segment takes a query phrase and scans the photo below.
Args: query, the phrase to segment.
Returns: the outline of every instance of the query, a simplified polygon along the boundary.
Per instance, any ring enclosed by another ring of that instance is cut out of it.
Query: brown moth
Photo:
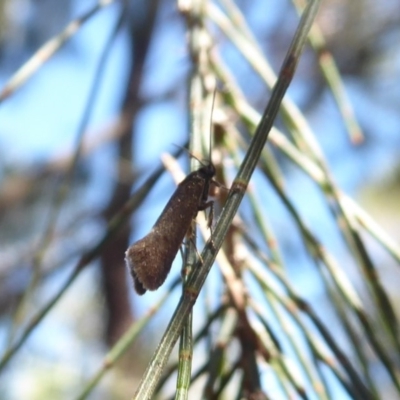
[[[213,206],[213,201],[207,201],[210,185],[215,174],[214,164],[210,163],[189,174],[178,186],[148,235],[130,246],[125,253],[125,260],[133,278],[135,291],[141,296],[148,290],[156,290],[163,284],[171,268],[172,263],[190,227],[192,220],[197,216],[197,212]]]

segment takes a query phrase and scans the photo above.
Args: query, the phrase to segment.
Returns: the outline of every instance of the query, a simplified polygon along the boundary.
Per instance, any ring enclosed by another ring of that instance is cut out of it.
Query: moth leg
[[[201,263],[203,263],[203,260],[200,253],[199,253],[197,248],[194,242],[193,242],[194,248],[196,252],[197,256]],[[192,237],[191,241],[193,241],[193,239]]]
[[[187,251],[185,257],[183,253],[182,247],[180,248],[182,256],[183,262],[183,266],[181,272],[182,280],[185,281],[190,274],[193,267],[199,258],[203,264],[202,258],[197,249],[196,244],[196,231],[191,224],[186,235],[186,238],[184,246],[186,247],[186,250],[188,250],[190,244],[193,246],[197,256],[198,257],[194,259],[192,256],[189,260],[188,256],[189,252]]]
[[[207,220],[207,225],[210,230],[210,231],[212,235],[212,225],[214,217],[214,204],[212,201],[212,203],[209,208],[211,208],[210,209]]]
[[[207,225],[210,230],[211,230],[213,220],[214,212],[214,201],[207,201],[209,202],[205,202],[199,205],[198,209],[200,210],[198,211],[205,211],[208,207],[210,210],[207,220]]]

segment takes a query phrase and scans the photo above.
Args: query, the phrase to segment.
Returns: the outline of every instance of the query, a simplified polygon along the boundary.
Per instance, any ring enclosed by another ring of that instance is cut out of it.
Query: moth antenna
[[[203,167],[206,166],[200,159],[193,154],[186,148],[177,144],[172,144],[175,146],[180,148],[186,152],[189,156],[197,160]]]
[[[213,125],[213,115],[215,103],[217,88],[215,87],[213,94],[211,107],[210,122],[210,126],[209,130],[210,134],[209,141],[209,162],[211,162],[212,141]]]

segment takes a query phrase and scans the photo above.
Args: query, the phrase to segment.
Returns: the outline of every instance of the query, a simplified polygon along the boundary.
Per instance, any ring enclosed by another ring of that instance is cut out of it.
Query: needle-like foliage
[[[321,132],[314,130],[307,118],[287,93],[305,48],[313,53],[351,141],[360,144],[363,135],[333,56],[329,53],[321,31],[314,21],[320,4],[319,0],[293,0],[293,8],[300,15],[278,72],[270,64],[280,64],[265,55],[242,10],[232,1],[178,0],[177,8],[185,25],[190,66],[187,82],[187,126],[190,153],[215,163],[218,186],[211,229],[200,216],[183,248],[181,280],[173,268],[174,279],[142,317],[136,319],[114,340],[108,337],[111,348],[99,365],[79,382],[76,398],[87,399],[124,355],[132,356],[129,350],[150,328],[153,318],[166,302],[174,305],[164,316],[168,321],[156,346],[146,368],[124,369],[125,376],[133,376],[140,370],[140,381],[132,380],[124,394],[137,400],[156,398],[197,399],[274,399],[278,398],[329,399],[384,399],[387,392],[400,396],[400,341],[398,316],[391,295],[385,286],[371,244],[387,254],[398,268],[400,261],[400,248],[368,214],[339,187],[320,144]],[[74,252],[74,264],[63,284],[25,318],[26,307],[40,290],[45,254],[65,233],[58,230],[56,221],[69,200],[71,185],[79,162],[85,153],[84,136],[107,58],[118,33],[125,22],[127,2],[122,2],[120,13],[100,60],[79,128],[75,151],[70,157],[57,187],[44,234],[32,257],[33,278],[14,308],[9,331],[10,341],[0,358],[0,373],[6,371],[37,327],[44,323],[90,263],[100,258],[105,281],[103,290],[112,290],[116,267],[123,271],[123,246],[128,244],[128,223],[153,187],[168,170],[179,183],[183,174],[175,158],[164,156],[164,167],[155,168],[127,197],[127,185],[117,184],[111,201],[102,215],[107,225],[96,242]],[[149,11],[147,27],[131,26],[134,59],[127,91],[121,107],[120,137],[115,140],[118,148],[118,177],[123,177],[123,161],[135,162],[131,151],[135,136],[134,122],[141,105],[140,84],[145,73],[144,63],[156,17]],[[42,47],[9,81],[0,93],[0,102],[10,98],[94,15],[114,1],[99,1],[95,7]],[[257,110],[229,58],[231,49],[265,88],[261,113]],[[314,196],[324,205],[335,239],[310,222],[308,209],[315,204]],[[310,188],[310,196],[297,194],[293,176],[297,176]],[[112,323],[112,296],[105,295]],[[339,252],[333,240],[343,243]],[[115,255],[115,266],[106,255]],[[180,147],[173,156],[183,153]],[[194,159],[192,169],[199,168]]]

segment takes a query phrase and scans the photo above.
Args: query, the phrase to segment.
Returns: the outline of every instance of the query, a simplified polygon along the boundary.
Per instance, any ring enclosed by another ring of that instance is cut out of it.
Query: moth
[[[216,171],[214,165],[210,162],[191,173],[179,184],[156,222],[149,233],[143,238],[130,246],[125,253],[125,260],[133,279],[135,291],[141,296],[148,290],[156,290],[163,284],[171,268],[172,263],[189,229],[193,219],[197,216],[198,212],[213,206],[213,201],[207,201],[211,183]]]

